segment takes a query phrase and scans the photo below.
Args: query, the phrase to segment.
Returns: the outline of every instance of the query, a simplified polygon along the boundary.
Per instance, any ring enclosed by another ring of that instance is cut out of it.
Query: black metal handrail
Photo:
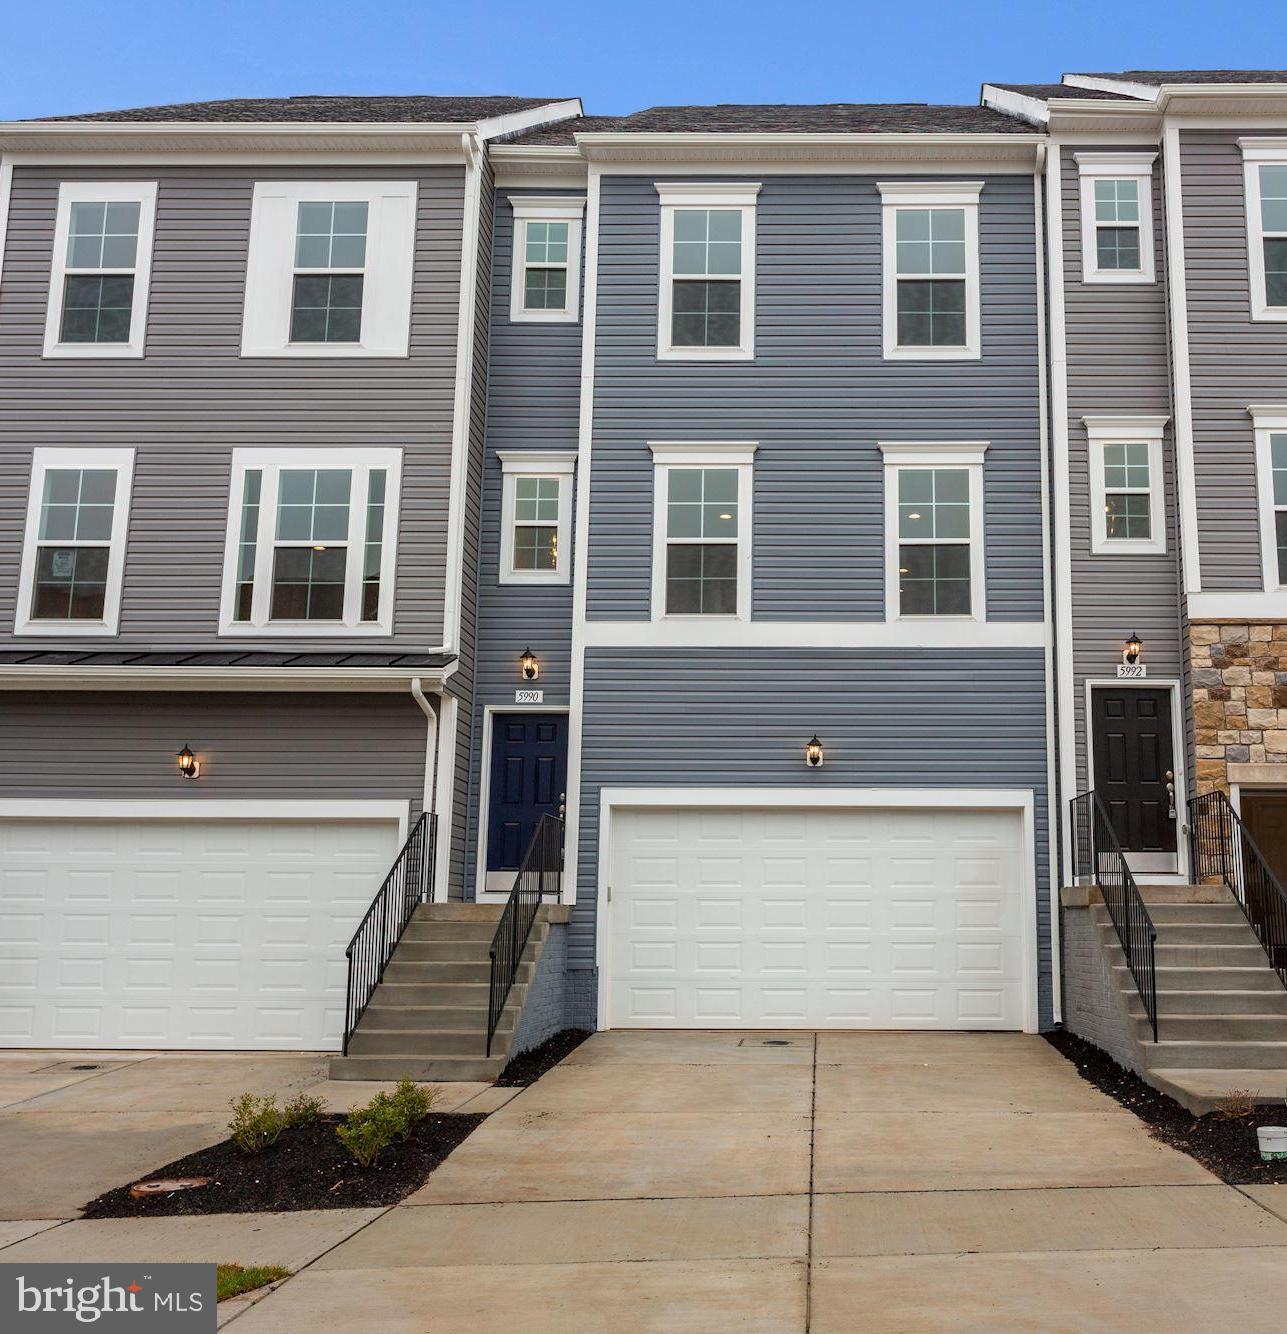
[[[1070,804],[1074,877],[1091,874],[1102,895],[1151,1026],[1154,1042],[1158,1041],[1158,1027],[1155,956],[1157,932],[1108,815],[1097,793],[1088,791],[1073,798]]]
[[[494,1037],[540,907],[547,893],[560,894],[563,868],[564,820],[549,814],[542,816],[528,845],[490,947],[490,989],[486,1055],[490,1056]]]
[[[1225,794],[1217,790],[1198,796],[1189,803],[1189,833],[1193,881],[1219,878],[1232,892],[1280,979],[1287,985],[1287,894]]]
[[[342,1050],[347,1055],[350,1040],[417,905],[429,898],[432,886],[436,841],[436,816],[422,812],[346,949],[347,971],[345,1022]]]

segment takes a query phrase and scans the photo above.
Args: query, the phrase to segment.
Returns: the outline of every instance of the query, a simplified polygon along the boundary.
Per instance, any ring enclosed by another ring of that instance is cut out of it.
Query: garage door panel
[[[613,822],[613,899],[608,923],[609,1021],[612,1026],[1019,1028],[1024,1018],[1023,828],[1018,813],[950,810],[689,811],[675,810],[622,811]],[[656,857],[661,842],[673,849],[673,857]]]
[[[126,821],[0,820],[0,947],[12,961],[0,974],[0,1038],[10,1045],[322,1049],[339,1046],[346,976],[343,950],[397,852],[398,836],[394,822],[164,820]]]

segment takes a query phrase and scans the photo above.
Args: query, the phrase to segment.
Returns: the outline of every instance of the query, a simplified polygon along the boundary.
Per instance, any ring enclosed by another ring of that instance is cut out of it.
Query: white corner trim
[[[662,206],[697,207],[717,206],[722,207],[754,207],[762,185],[757,182],[654,182]]]
[[[961,442],[877,442],[887,463],[895,464],[952,466],[957,465],[982,464],[990,442],[984,441],[965,441]]]
[[[33,452],[15,615],[14,635],[26,637],[114,637],[118,634],[131,504],[135,450],[131,448],[90,447],[82,448],[37,447]],[[116,475],[103,612],[101,620],[39,620],[31,615],[35,583],[35,569],[45,476],[50,469],[111,469]]]
[[[436,838],[433,902],[446,901],[449,897],[453,841],[453,824],[452,817],[458,759],[456,751],[460,709],[456,696],[444,692],[439,699],[439,715],[437,728],[432,811],[436,818]]]
[[[88,359],[141,358],[144,354],[147,326],[157,198],[157,181],[119,181],[101,182],[65,181],[59,186],[42,355],[47,358]],[[132,297],[129,336],[126,343],[66,343],[61,341],[64,288],[69,273],[67,266],[71,205],[90,202],[137,203],[140,207],[134,266],[127,268],[105,268],[85,271],[91,274],[130,274],[134,278]]]
[[[580,317],[580,274],[582,255],[583,222],[586,200],[579,196],[542,196],[510,194],[509,198],[513,213],[509,320],[516,323],[576,323]],[[565,222],[568,227],[567,255],[564,264],[542,264],[540,268],[562,268],[565,273],[565,303],[562,309],[542,308],[526,308],[526,240],[528,222]]]
[[[750,464],[758,447],[758,442],[665,441],[648,441],[648,448],[652,451],[654,464],[706,465],[715,466],[725,465]]]
[[[1080,153],[1074,154],[1079,170],[1080,239],[1082,263],[1082,282],[1089,284],[1150,284],[1156,281],[1153,218],[1152,172],[1158,153]],[[1133,179],[1137,186],[1138,219],[1137,224],[1141,268],[1135,270],[1101,269],[1098,264],[1097,232],[1099,225],[1096,217],[1095,184],[1100,179]]]
[[[575,450],[555,451],[517,449],[496,450],[496,456],[500,459],[503,473],[554,475],[572,475],[575,471],[577,455]]]
[[[924,810],[941,809],[1015,812],[1022,818],[1024,852],[1020,889],[1025,944],[1023,957],[1024,1031],[1036,1032],[1039,1025],[1039,969],[1036,873],[1035,799],[1032,789],[873,787],[826,787],[802,784],[788,787],[604,787],[600,790],[596,898],[596,959],[598,966],[598,1026],[607,1024],[609,987],[612,966],[609,923],[613,907],[609,893],[616,815],[625,810],[687,808],[720,809]]]
[[[13,163],[10,157],[0,156],[0,290],[2,290],[7,233],[12,191]]]

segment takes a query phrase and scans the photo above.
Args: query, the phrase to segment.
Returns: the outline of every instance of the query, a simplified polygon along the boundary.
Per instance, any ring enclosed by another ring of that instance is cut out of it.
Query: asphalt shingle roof
[[[921,103],[837,104],[730,104],[652,107],[621,118],[611,128],[626,133],[876,133],[885,132],[1032,133],[1032,126],[986,107],[971,105],[941,105]]]
[[[1287,70],[1126,70],[1114,72],[1083,72],[1083,77],[1113,79],[1157,86],[1167,84],[1283,83],[1287,83]]]
[[[619,127],[627,118],[615,116],[581,116],[570,118],[533,129],[506,141],[527,146],[571,146],[575,141],[574,136],[578,133],[613,130]]]
[[[1068,98],[1100,100],[1132,101],[1131,95],[1084,88],[1062,84],[1037,84],[1005,83],[989,80],[987,85],[1003,90],[1010,91],[1036,99],[1045,100],[1052,98]]]
[[[406,122],[469,123],[571,99],[503,96],[367,96],[311,95],[280,98],[253,98],[184,103],[38,118],[47,121],[167,122],[250,123],[312,122],[381,123]]]

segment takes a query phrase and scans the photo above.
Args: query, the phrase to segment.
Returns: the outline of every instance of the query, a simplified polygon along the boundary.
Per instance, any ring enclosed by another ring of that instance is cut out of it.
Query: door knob
[[[562,820],[565,818],[566,810],[565,801],[566,803],[566,793],[561,791],[559,800],[558,813],[559,819]]]
[[[1176,819],[1175,791],[1174,776],[1173,771],[1168,770],[1165,775],[1166,779],[1166,787],[1168,803],[1168,817],[1173,820]]]

